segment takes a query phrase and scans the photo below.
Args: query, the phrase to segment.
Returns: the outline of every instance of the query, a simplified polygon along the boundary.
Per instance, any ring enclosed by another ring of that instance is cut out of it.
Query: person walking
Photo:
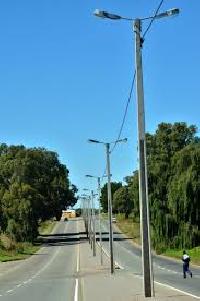
[[[192,273],[190,269],[189,268],[190,260],[190,256],[187,254],[185,250],[184,249],[182,258],[183,264],[183,278],[186,278],[186,273],[190,274],[191,279],[192,277]]]

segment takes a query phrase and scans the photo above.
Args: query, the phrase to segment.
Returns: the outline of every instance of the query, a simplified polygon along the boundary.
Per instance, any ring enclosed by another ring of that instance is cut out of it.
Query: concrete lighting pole
[[[93,178],[97,179],[98,189],[98,199],[99,207],[98,209],[99,213],[98,211],[99,219],[99,235],[100,251],[100,260],[102,266],[103,264],[103,254],[102,239],[102,235],[101,218],[101,207],[100,200],[101,194],[101,190],[100,177],[95,176],[91,175],[86,175],[86,177],[91,178]]]
[[[127,142],[127,138],[118,140],[111,142],[109,143],[91,139],[88,140],[88,142],[95,143],[97,143],[105,145],[106,149],[106,153],[107,171],[107,175],[108,181],[107,185],[108,193],[108,204],[109,222],[109,234],[110,252],[110,270],[112,275],[114,272],[114,263],[113,244],[113,238],[112,219],[112,202],[111,187],[111,183],[110,164],[110,144],[113,143],[115,144],[121,142]]]
[[[145,130],[145,120],[144,99],[143,80],[142,57],[142,53],[141,51],[143,42],[143,38],[141,37],[142,27],[142,21],[149,19],[157,19],[161,18],[175,15],[179,14],[179,9],[175,8],[159,14],[155,16],[140,19],[136,19],[128,18],[117,15],[111,14],[105,11],[95,10],[94,15],[98,17],[111,19],[114,20],[130,20],[134,21],[135,43],[135,51],[136,73],[137,106],[138,124],[138,145],[139,167],[139,188],[140,210],[140,218],[142,234],[142,249],[143,267],[144,287],[144,291],[145,297],[151,297],[151,283],[152,285],[151,276],[151,258],[150,237],[149,214],[148,194],[147,175],[146,149]]]
[[[113,246],[113,237],[112,220],[112,201],[111,184],[110,167],[110,143],[106,143],[106,150],[107,168],[107,173],[108,181],[107,185],[108,197],[108,205],[109,221],[109,225],[110,243],[110,252],[111,270],[111,274],[114,273],[114,263]]]
[[[87,198],[87,205],[88,209],[87,209],[88,225],[88,233],[89,243],[91,246],[91,250],[93,246],[92,243],[92,209],[91,200],[91,196],[89,195],[84,194],[83,196]],[[90,191],[89,189],[85,188],[82,190],[86,191]]]
[[[91,191],[91,198],[92,214],[92,238],[93,252],[93,256],[96,256],[96,226],[95,215],[94,200],[94,194],[92,189]]]
[[[85,224],[86,234],[90,244],[89,227],[89,218],[90,220],[89,211],[89,196],[85,194],[84,194],[82,195],[81,196],[81,197],[84,203],[85,212],[83,217],[84,217]]]

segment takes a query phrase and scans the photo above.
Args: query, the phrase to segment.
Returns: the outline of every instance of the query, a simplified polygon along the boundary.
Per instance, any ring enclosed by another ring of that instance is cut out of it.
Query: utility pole
[[[100,250],[100,260],[102,266],[103,264],[103,257],[102,242],[102,236],[101,221],[101,206],[100,201],[101,193],[100,178],[100,177],[97,178],[98,182],[98,191],[99,207],[99,234]]]
[[[110,251],[110,264],[111,274],[115,273],[114,272],[114,264],[113,247],[113,237],[112,220],[112,201],[111,186],[111,182],[110,165],[110,143],[106,143],[106,149],[107,167],[107,173],[108,181],[107,185],[108,195],[108,204],[109,222],[109,233]]]
[[[96,256],[96,228],[95,213],[94,202],[94,198],[93,189],[91,192],[91,197],[92,213],[92,229],[93,227],[92,231],[93,229],[92,240],[93,252],[93,256]]]
[[[88,206],[89,220],[89,242],[92,250],[92,215],[91,200],[89,196],[88,201]]]
[[[138,140],[139,162],[139,190],[140,212],[140,224],[142,236],[142,255],[143,261],[144,289],[145,297],[151,297],[151,258],[150,237],[149,214],[148,194],[147,175],[146,149],[145,126],[144,98],[143,81],[142,53],[142,48],[143,40],[140,34],[141,32],[141,25],[142,23],[140,19],[135,19],[134,23],[135,41],[136,78],[137,101],[138,119]]]

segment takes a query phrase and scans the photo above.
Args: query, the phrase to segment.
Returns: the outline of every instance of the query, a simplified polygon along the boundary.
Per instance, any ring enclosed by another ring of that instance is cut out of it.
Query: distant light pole
[[[88,205],[88,215],[87,213],[88,219],[88,232],[89,244],[91,245],[91,249],[93,248],[92,239],[92,212],[91,197],[90,195],[85,195],[83,196],[87,197],[88,203],[87,201]],[[90,191],[90,189],[84,188],[82,189],[85,191]]]
[[[88,228],[87,213],[86,198],[82,195],[80,196],[82,200],[82,204],[81,204],[82,206],[81,215],[83,218],[85,226],[87,238],[88,236]]]
[[[106,149],[106,153],[107,169],[107,175],[108,181],[107,185],[108,195],[108,204],[109,222],[109,234],[110,252],[110,264],[111,274],[115,273],[114,272],[114,264],[113,245],[113,238],[112,219],[112,201],[111,186],[111,182],[110,163],[110,144],[112,143],[116,144],[117,143],[123,142],[127,142],[127,138],[123,139],[117,140],[116,141],[108,143],[92,139],[89,139],[88,142],[94,143],[101,144],[105,145]]]
[[[144,289],[145,297],[151,297],[151,258],[150,237],[149,214],[148,194],[147,177],[146,147],[145,132],[145,123],[144,100],[143,79],[142,58],[142,54],[141,50],[143,45],[144,40],[141,36],[142,28],[142,20],[152,19],[152,20],[176,15],[179,14],[179,9],[175,8],[166,11],[155,16],[140,19],[136,19],[124,17],[117,15],[108,13],[107,11],[95,10],[94,15],[101,18],[106,18],[114,20],[121,20],[119,19],[134,21],[135,43],[135,50],[136,72],[137,101],[138,121],[138,140],[139,162],[139,187],[140,209],[140,220],[142,231],[142,243],[143,265],[144,285]]]
[[[100,260],[102,266],[103,264],[103,255],[102,240],[102,236],[101,219],[101,206],[100,202],[101,192],[100,177],[91,175],[87,175],[85,176],[89,178],[93,178],[97,179],[98,189],[98,195],[99,207],[98,211],[99,209],[99,234],[100,250]]]
[[[92,237],[93,251],[93,256],[96,256],[96,226],[95,215],[94,200],[94,194],[92,189],[91,191],[91,198],[92,214],[92,227],[93,233]]]
[[[90,244],[89,228],[89,222],[90,218],[89,213],[89,202],[90,202],[89,200],[90,196],[85,194],[82,194],[80,197],[82,198],[84,205],[83,204],[84,212],[83,216],[85,223],[86,233],[88,240],[89,238],[89,242]]]

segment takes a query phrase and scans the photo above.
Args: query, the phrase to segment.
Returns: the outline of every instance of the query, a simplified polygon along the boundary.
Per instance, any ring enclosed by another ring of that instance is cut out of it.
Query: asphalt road
[[[42,238],[46,244],[40,251],[40,252],[23,261],[14,263],[12,267],[0,274],[0,300],[11,301],[36,301],[34,300],[43,301],[67,301],[74,300],[75,294],[76,278],[77,253],[79,241],[79,233],[77,229],[78,222],[72,220],[67,222],[60,222],[56,225],[54,234]],[[2,267],[3,262],[0,266],[0,272]]]
[[[187,279],[183,279],[182,268],[182,264],[180,259],[180,263],[169,259],[158,256],[153,256],[153,263],[154,277],[155,281],[164,284],[179,290],[186,293],[191,294],[200,298],[200,268],[191,267],[193,274],[192,280],[188,274]],[[132,272],[139,277],[142,277],[142,269],[141,250],[133,245],[128,238],[126,239],[124,235],[119,232],[117,228],[116,229],[114,225],[114,257],[116,262],[124,269]],[[104,222],[102,231],[104,232],[103,237],[103,247],[107,253],[109,253],[108,230],[108,226],[107,222]]]

